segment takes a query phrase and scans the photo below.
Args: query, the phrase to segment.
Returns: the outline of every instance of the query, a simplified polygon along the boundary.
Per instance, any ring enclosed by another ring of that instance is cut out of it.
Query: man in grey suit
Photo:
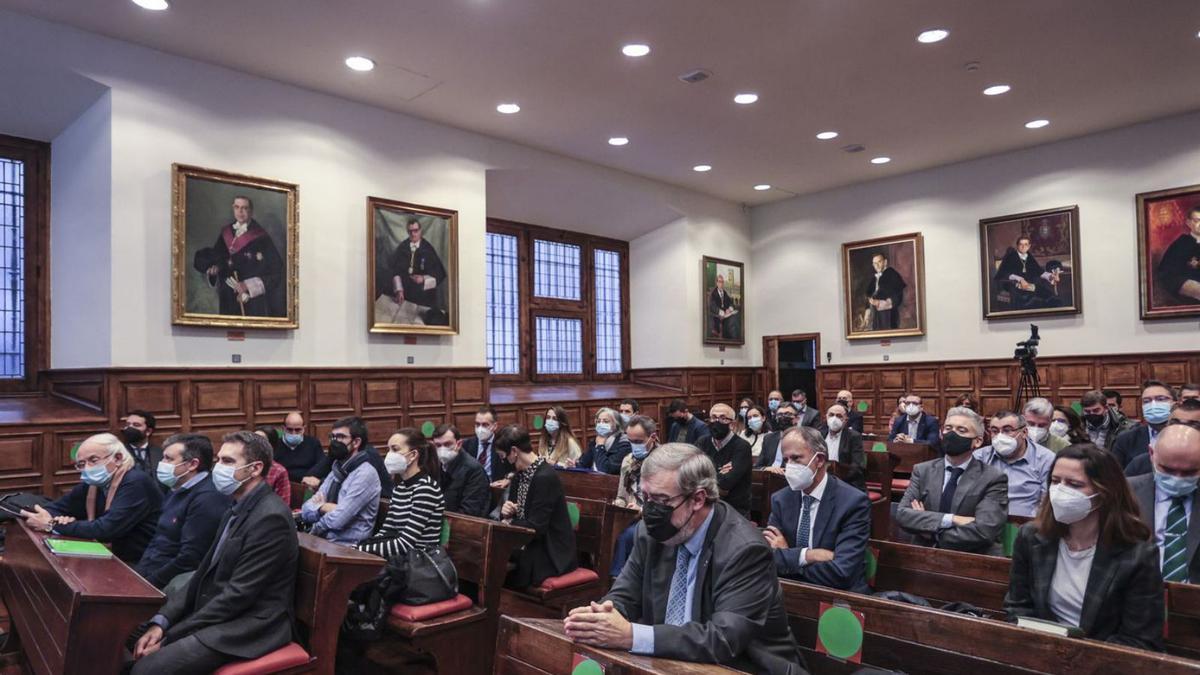
[[[193,575],[185,591],[172,594],[135,645],[133,675],[169,672],[207,674],[232,661],[255,659],[288,644],[292,638],[293,597],[298,561],[298,540],[291,511],[264,480],[273,457],[266,439],[245,430],[225,435],[213,472],[213,484],[220,492],[232,496],[235,503],[218,526],[218,537]]]
[[[816,427],[820,425],[820,411],[813,407],[807,405],[807,395],[804,390],[799,388],[792,391],[791,395],[793,407],[797,410],[797,426]]]
[[[641,470],[641,490],[644,501],[642,524],[638,526],[633,551],[610,591],[600,602],[573,609],[563,623],[567,636],[581,643],[677,660],[721,664],[747,672],[797,675],[805,672],[802,657],[791,633],[770,549],[757,528],[719,499],[715,466],[705,454],[686,444],[671,443],[659,447],[644,460]]]
[[[790,401],[779,405],[774,417],[774,430],[764,435],[761,450],[754,468],[759,469],[765,469],[783,475],[783,463],[782,456],[778,451],[781,436],[784,431],[797,426],[797,409]]]
[[[1200,474],[1200,430],[1181,424],[1173,424],[1165,427],[1150,450],[1150,458],[1154,468],[1153,472],[1129,478],[1129,485],[1138,504],[1141,518],[1154,534],[1154,542],[1159,548],[1163,580],[1187,583],[1200,583],[1200,556],[1197,552],[1200,547],[1200,493],[1197,489],[1197,478]]]
[[[944,457],[918,464],[914,467],[910,483],[897,507],[896,520],[903,529],[915,535],[919,544],[953,550],[996,555],[1001,555],[1003,550],[999,540],[1008,515],[1008,476],[1001,470],[974,459],[971,453],[983,445],[983,419],[969,408],[956,407],[948,411],[941,441]]]

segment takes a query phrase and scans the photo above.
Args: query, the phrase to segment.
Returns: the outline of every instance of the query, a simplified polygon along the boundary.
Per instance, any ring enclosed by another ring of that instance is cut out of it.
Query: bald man
[[[698,447],[711,458],[718,471],[718,485],[720,498],[744,516],[749,517],[751,498],[751,473],[753,461],[750,444],[732,430],[736,414],[732,407],[719,402],[710,408],[708,423],[709,435],[698,442]]]
[[[852,392],[848,390],[842,390],[838,392],[836,403],[841,405],[846,409],[848,416],[846,423],[846,428],[852,429],[860,434],[863,433],[864,418],[862,413],[856,410],[853,404],[854,402]],[[828,433],[828,428],[826,427],[821,430]]]
[[[1200,545],[1200,493],[1197,489],[1197,482],[1200,477],[1200,430],[1184,424],[1170,424],[1160,432],[1150,453],[1154,469],[1152,473],[1130,478],[1129,483],[1139,507],[1142,520],[1148,525],[1160,550],[1161,571],[1164,580],[1185,583],[1200,583],[1200,556],[1196,553]]]
[[[311,475],[324,458],[324,453],[320,442],[314,437],[306,434],[305,420],[300,412],[292,412],[285,416],[281,443],[273,459],[286,469],[292,482],[301,482],[307,476]],[[319,487],[320,481],[314,478],[312,488]],[[321,474],[318,478],[323,478],[325,474]]]

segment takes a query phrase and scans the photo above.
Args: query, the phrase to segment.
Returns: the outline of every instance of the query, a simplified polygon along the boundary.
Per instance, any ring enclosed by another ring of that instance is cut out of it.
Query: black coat
[[[286,317],[287,309],[284,263],[267,231],[252,219],[244,235],[235,239],[232,223],[222,227],[212,247],[204,248],[196,252],[193,263],[194,267],[216,291],[219,303],[219,314],[229,316],[240,316],[243,312],[235,292],[225,281],[236,275],[236,279],[243,282],[253,278],[261,279],[265,293],[245,301],[244,314],[250,316]],[[207,271],[212,265],[218,268],[216,275],[209,276]]]
[[[134,570],[161,590],[177,575],[195,570],[218,535],[217,528],[231,504],[231,499],[216,490],[209,475],[190,488],[177,488],[167,496],[154,536]]]
[[[596,444],[592,445],[577,461],[576,466],[582,468],[591,468],[598,472],[619,476],[624,458],[632,452],[632,447],[624,433],[618,432],[611,446],[607,448],[599,438]]]
[[[315,437],[305,435],[300,443],[294,449],[281,441],[275,452],[273,459],[287,469],[290,481],[299,482],[306,476],[313,475],[312,471],[322,464],[326,459],[321,444]],[[328,466],[323,473],[328,474]]]
[[[903,304],[905,290],[907,285],[899,273],[889,266],[881,274],[877,282],[873,272],[868,279],[865,295],[870,299],[883,300],[890,300],[892,304],[891,310],[874,310],[871,330],[886,330],[899,328],[900,311]]]
[[[780,431],[773,431],[764,435],[762,444],[755,468],[761,469],[773,466],[779,446],[782,434]]]
[[[707,425],[694,414],[686,424],[685,442],[698,447],[703,439],[707,438],[711,433]],[[662,442],[674,442],[680,423],[672,419],[668,427],[668,435]]]
[[[734,508],[745,517],[749,516],[751,501],[752,466],[753,462],[752,451],[749,442],[734,433],[730,439],[719,451],[710,437],[705,437],[698,447],[711,458],[718,471],[718,484],[721,499]],[[728,463],[732,464],[732,469],[726,473],[720,473],[720,468]]]
[[[549,577],[562,575],[575,569],[577,565],[575,534],[568,511],[564,492],[556,470],[546,461],[534,473],[527,493],[524,517],[511,520],[513,525],[530,528],[536,532],[531,542],[514,554],[516,569],[509,574],[506,585],[518,589],[536,586]],[[515,479],[509,488],[511,501],[516,501],[518,488]]]
[[[164,638],[164,645],[192,635],[210,649],[241,659],[255,659],[287,644],[293,637],[293,601],[298,566],[299,546],[294,522],[289,506],[275,496],[269,484],[262,482],[228,511],[218,527],[216,539],[189,582],[186,592],[173,594],[159,612],[170,622]],[[223,542],[220,537],[231,517],[235,517]]]
[[[480,517],[487,517],[491,502],[490,482],[482,467],[471,455],[464,451],[459,451],[454,459],[443,467],[440,477],[440,484],[445,502],[445,511]]]
[[[1200,259],[1200,241],[1186,233],[1176,238],[1164,253],[1155,271],[1155,276],[1159,282],[1170,295],[1174,303],[1194,304],[1200,301],[1179,294],[1180,289],[1187,280],[1200,281],[1200,267],[1192,266],[1192,261]]]
[[[135,467],[128,470],[118,485],[110,508],[105,509],[105,489],[98,490],[95,520],[87,520],[87,498],[89,486],[83,483],[76,485],[71,491],[45,507],[53,515],[74,517],[77,521],[67,524],[54,526],[54,532],[63,536],[97,540],[111,544],[114,555],[130,565],[137,564],[154,535],[162,504],[163,494],[158,487],[162,484]]]
[[[495,447],[495,436],[489,441],[492,458],[492,465],[489,480],[494,481],[500,480],[506,477],[513,471],[513,467]],[[462,442],[461,451],[476,459],[481,466],[486,466],[480,455],[480,443],[477,437],[471,436]]]
[[[376,289],[378,294],[392,296],[395,284],[393,277],[399,276],[405,299],[422,306],[441,309],[439,300],[442,288],[447,278],[447,272],[437,252],[429,242],[423,238],[415,251],[410,248],[410,241],[406,239],[400,243],[389,258],[385,274],[376,280]],[[411,279],[413,274],[432,277],[438,282],[435,287],[428,290]]]

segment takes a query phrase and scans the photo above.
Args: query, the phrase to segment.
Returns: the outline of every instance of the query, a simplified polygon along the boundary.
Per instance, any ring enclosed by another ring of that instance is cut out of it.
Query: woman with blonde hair
[[[555,406],[547,410],[539,437],[538,452],[539,456],[546,457],[550,463],[557,466],[572,467],[579,458],[582,453],[581,447],[571,428],[566,410],[561,406]]]

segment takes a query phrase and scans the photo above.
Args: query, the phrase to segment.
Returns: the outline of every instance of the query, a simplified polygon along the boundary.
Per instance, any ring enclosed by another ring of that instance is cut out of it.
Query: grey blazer
[[[946,463],[944,457],[917,464],[913,469],[910,482],[896,510],[896,521],[905,530],[916,535],[919,543],[939,548],[994,555],[1004,555],[1000,537],[1008,516],[1008,476],[1000,469],[986,465],[973,458],[959,480],[951,506],[951,514],[975,517],[975,522],[962,526],[956,525],[944,530],[939,529],[943,514],[937,511],[942,493]],[[919,500],[925,508],[923,512],[911,508],[912,500]]]
[[[1156,491],[1152,473],[1128,478],[1128,482],[1139,508],[1141,520],[1150,528],[1152,538],[1155,533],[1155,515],[1154,511]],[[1189,578],[1192,583],[1200,583],[1200,555],[1196,554],[1200,546],[1200,489],[1192,493],[1191,513],[1186,538],[1186,556],[1189,561]]]
[[[667,547],[650,538],[643,523],[637,526],[633,550],[621,573],[603,600],[612,600],[616,609],[631,622],[653,626],[655,656],[692,662],[717,663],[748,672],[794,675],[806,673],[802,656],[791,633],[772,554],[759,529],[723,502],[717,502],[697,565],[692,615],[696,620],[679,627],[665,624],[666,609],[676,558],[676,547]]]

